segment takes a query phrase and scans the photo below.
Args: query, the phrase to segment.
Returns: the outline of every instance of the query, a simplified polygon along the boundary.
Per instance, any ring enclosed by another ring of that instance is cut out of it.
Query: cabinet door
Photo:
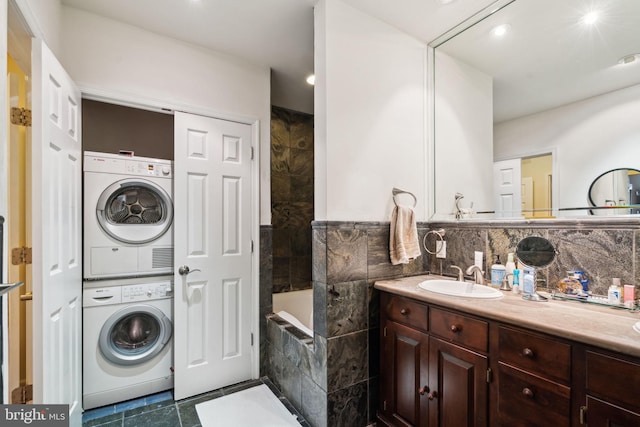
[[[430,392],[428,396],[429,404],[429,425],[443,427],[484,426],[488,425],[487,414],[488,391],[487,376],[488,361],[486,356],[471,351],[444,341],[431,337],[429,343],[430,347],[429,362],[429,380]]]
[[[389,321],[382,325],[381,366],[381,377],[380,406],[386,422],[400,426],[417,426],[426,425],[428,407],[427,403],[428,347],[428,336],[411,328]]]
[[[613,405],[593,397],[587,395],[587,412],[586,419],[588,427],[598,427],[602,426],[611,427],[635,427],[640,426],[640,414],[635,413]]]

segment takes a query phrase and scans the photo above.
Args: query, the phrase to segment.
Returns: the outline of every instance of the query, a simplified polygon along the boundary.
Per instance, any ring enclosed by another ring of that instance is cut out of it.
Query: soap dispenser
[[[508,253],[508,256],[507,261],[505,265],[505,269],[509,286],[510,289],[513,285],[514,279],[514,271],[516,267],[514,259],[514,254],[512,253]]]
[[[501,264],[499,255],[496,255],[496,259],[495,263],[491,267],[491,285],[496,287],[500,287],[506,273],[506,269],[505,266]]]

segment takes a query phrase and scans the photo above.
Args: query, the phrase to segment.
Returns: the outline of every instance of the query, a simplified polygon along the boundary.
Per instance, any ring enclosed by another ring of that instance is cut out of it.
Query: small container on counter
[[[513,272],[513,277],[512,292],[516,294],[520,294],[520,276],[521,270],[519,269],[514,269]]]
[[[619,305],[621,301],[620,294],[620,279],[618,278],[613,278],[612,281],[612,285],[609,287],[608,292],[608,300],[609,304],[615,305]]]
[[[623,296],[623,300],[626,306],[628,306],[632,307],[634,303],[635,299],[635,286],[633,285],[624,285]]]

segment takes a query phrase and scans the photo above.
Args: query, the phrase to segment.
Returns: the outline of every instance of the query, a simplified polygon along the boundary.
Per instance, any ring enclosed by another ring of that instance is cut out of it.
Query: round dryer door
[[[152,182],[139,179],[124,179],[114,183],[104,190],[97,202],[96,211],[98,222],[103,230],[111,237],[122,243],[131,244],[142,244],[150,242],[159,238],[169,229],[172,223],[173,207],[169,194],[163,189]]]
[[[118,365],[133,365],[143,363],[151,359],[161,351],[170,339],[172,334],[172,325],[168,317],[160,309],[149,305],[141,304],[128,306],[111,315],[102,327],[99,338],[99,348],[105,358]]]

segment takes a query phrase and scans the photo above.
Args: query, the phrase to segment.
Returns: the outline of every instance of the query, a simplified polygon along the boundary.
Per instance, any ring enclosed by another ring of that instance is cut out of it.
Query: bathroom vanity
[[[640,334],[631,328],[640,318],[639,313],[566,301],[530,302],[507,291],[502,299],[480,300],[442,295],[418,289],[419,282],[439,276],[417,276],[376,282],[375,286],[380,292],[380,383],[378,420],[382,425],[397,426],[578,426],[640,426]]]

